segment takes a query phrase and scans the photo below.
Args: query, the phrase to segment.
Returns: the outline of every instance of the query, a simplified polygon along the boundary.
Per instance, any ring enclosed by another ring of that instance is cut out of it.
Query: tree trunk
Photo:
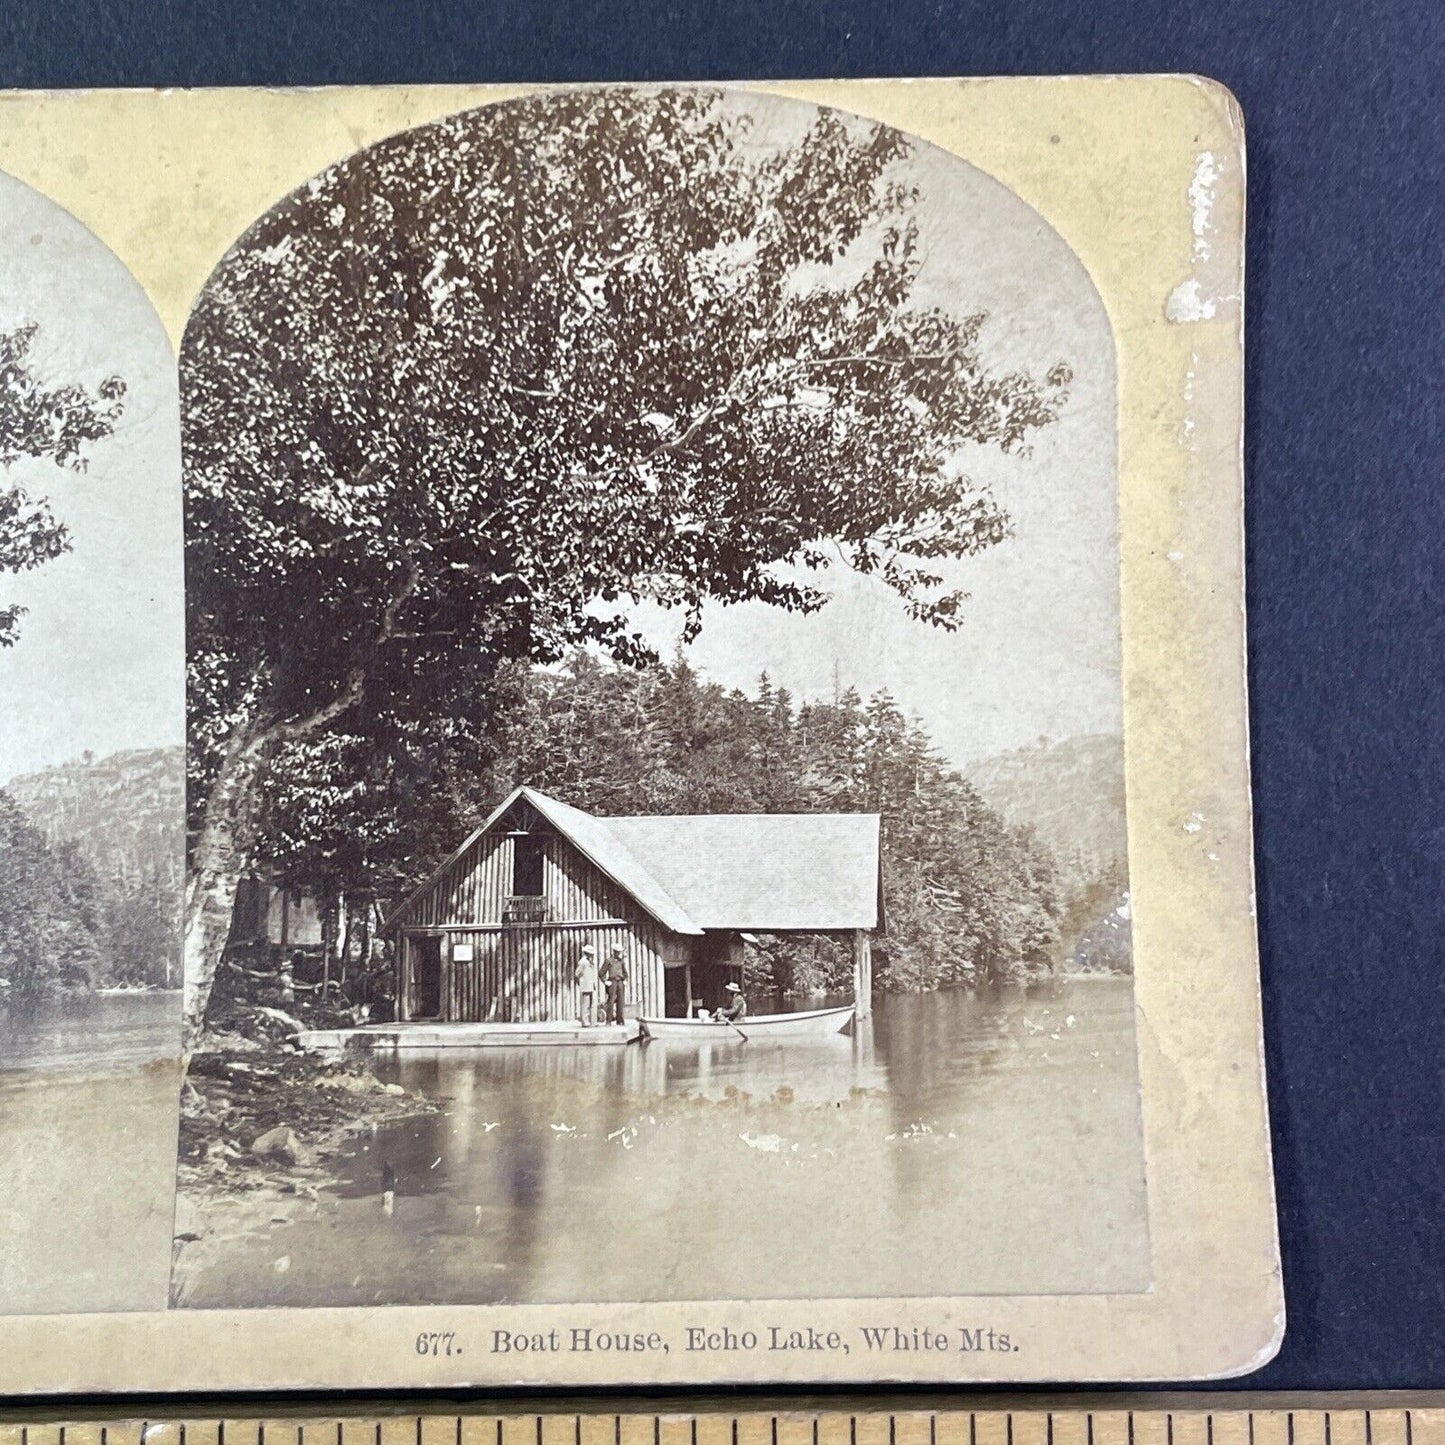
[[[240,728],[211,790],[187,882],[183,934],[184,1049],[188,1053],[195,1049],[204,1031],[206,1012],[217,969],[229,936],[237,887],[249,864],[254,839],[258,781],[262,750],[260,743],[248,730]]]
[[[341,891],[339,898],[340,938],[338,948],[338,981],[344,993],[348,987],[349,977],[349,957],[352,947],[354,927],[354,911],[351,895]]]
[[[329,994],[332,975],[333,956],[338,933],[338,917],[337,894],[328,889],[324,899],[322,918],[322,979],[320,997],[323,1003]]]

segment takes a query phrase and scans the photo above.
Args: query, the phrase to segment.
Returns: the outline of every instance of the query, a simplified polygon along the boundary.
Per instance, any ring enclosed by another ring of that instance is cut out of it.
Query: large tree
[[[93,391],[78,383],[47,386],[34,368],[31,350],[38,328],[32,323],[0,332],[0,469],[26,459],[46,460],[71,471],[85,471],[87,445],[111,434],[120,417],[125,387],[119,377],[108,377]],[[71,546],[68,530],[56,517],[47,499],[33,497],[18,483],[0,483],[0,571],[16,574],[33,569],[67,552]],[[17,639],[19,621],[26,611],[20,604],[0,605],[0,646],[12,646]]]
[[[905,137],[889,128],[818,110],[786,145],[752,133],[744,105],[718,91],[608,89],[555,93],[469,112],[377,144],[317,176],[258,220],[209,278],[185,333],[181,363],[187,530],[193,850],[185,923],[189,1029],[199,1032],[235,893],[261,832],[267,773],[289,750],[335,732],[371,760],[406,752],[419,729],[484,712],[503,660],[550,661],[575,644],[597,643],[625,662],[645,651],[626,623],[628,599],[646,597],[684,609],[693,631],[708,597],[815,609],[825,598],[798,570],[838,562],[882,577],[915,616],[947,627],[959,620],[960,595],[942,589],[936,560],[977,554],[1006,535],[1007,516],[958,463],[969,443],[1014,450],[1056,416],[1070,378],[1062,364],[1041,378],[991,368],[979,347],[982,317],[913,303],[921,259]]]

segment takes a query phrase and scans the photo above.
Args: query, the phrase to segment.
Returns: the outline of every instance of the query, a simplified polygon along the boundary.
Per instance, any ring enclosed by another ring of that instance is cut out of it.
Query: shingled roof
[[[878,919],[880,817],[875,814],[713,814],[624,816],[596,820],[676,899],[700,928],[763,931],[819,931],[877,927]]]
[[[515,790],[432,877],[437,877],[523,799],[672,932],[696,935],[708,930],[775,932],[871,929],[880,925],[880,820],[877,814],[745,814],[594,816],[526,786]]]

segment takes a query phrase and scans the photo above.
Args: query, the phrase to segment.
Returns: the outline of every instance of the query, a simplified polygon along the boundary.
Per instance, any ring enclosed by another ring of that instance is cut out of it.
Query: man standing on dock
[[[603,967],[602,980],[606,986],[606,1022],[620,1024],[624,1022],[623,1016],[625,988],[628,975],[623,950],[617,946],[611,950]]]
[[[594,946],[590,943],[583,946],[574,970],[574,977],[579,997],[579,1023],[588,1028],[597,1022],[596,999],[598,984],[598,968]]]

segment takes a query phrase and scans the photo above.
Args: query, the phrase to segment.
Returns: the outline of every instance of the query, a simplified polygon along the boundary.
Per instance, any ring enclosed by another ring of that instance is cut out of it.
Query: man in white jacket
[[[574,970],[574,977],[579,997],[579,1022],[585,1027],[596,1023],[596,995],[598,987],[598,968],[595,950],[591,944],[586,944],[582,948]]]

